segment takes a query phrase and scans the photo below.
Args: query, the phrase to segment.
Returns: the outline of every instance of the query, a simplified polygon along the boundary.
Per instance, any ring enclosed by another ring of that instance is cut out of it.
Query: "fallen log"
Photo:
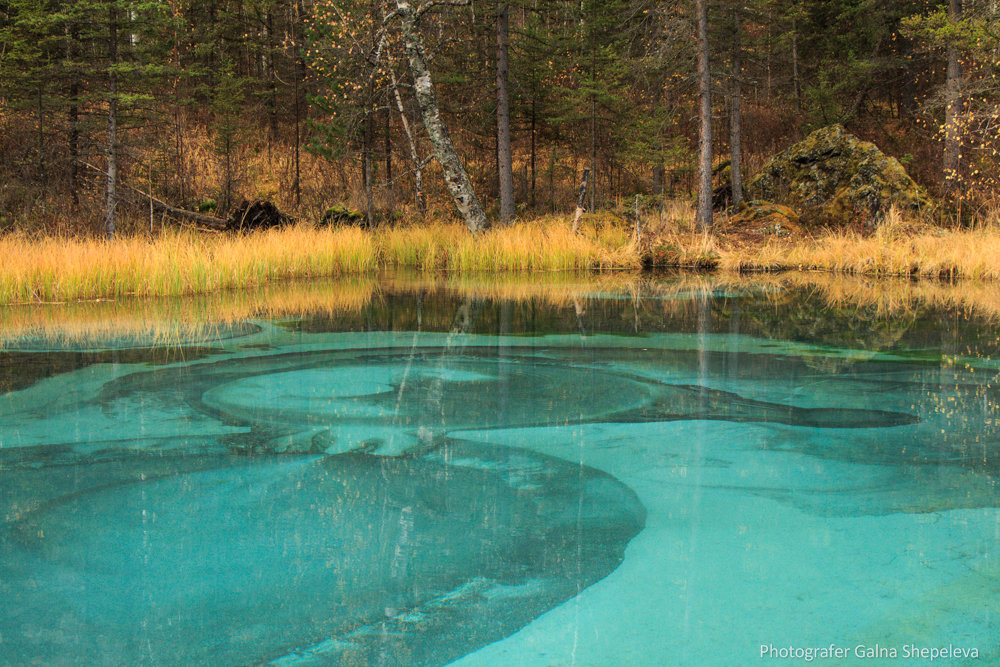
[[[133,186],[123,183],[118,183],[137,199],[141,198],[143,202],[149,202],[154,210],[170,217],[195,223],[219,231],[227,229],[227,221],[219,218],[173,206]],[[86,162],[81,162],[82,165],[101,174],[107,175],[105,171]]]
[[[279,211],[273,203],[265,200],[244,200],[230,212],[228,219],[221,218],[173,206],[136,187],[121,182],[120,186],[138,201],[149,204],[153,210],[179,220],[192,222],[215,231],[253,231],[283,226],[294,222],[294,218]],[[82,161],[83,166],[106,176],[104,170]]]

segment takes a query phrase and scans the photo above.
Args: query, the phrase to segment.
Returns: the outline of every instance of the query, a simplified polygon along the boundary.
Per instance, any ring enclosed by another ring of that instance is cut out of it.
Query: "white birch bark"
[[[469,177],[455,149],[446,126],[442,119],[428,63],[428,58],[419,29],[417,13],[408,0],[396,0],[397,12],[401,23],[406,52],[414,85],[416,98],[421,112],[426,132],[434,148],[435,156],[442,168],[446,183],[454,203],[467,227],[474,233],[487,229],[489,224]]]
[[[419,154],[415,138],[410,128],[405,109],[399,92],[395,73],[390,70],[393,94],[407,140],[410,156],[414,166],[414,183],[416,204],[421,217],[426,213],[426,207],[423,188],[423,170],[425,165]]]

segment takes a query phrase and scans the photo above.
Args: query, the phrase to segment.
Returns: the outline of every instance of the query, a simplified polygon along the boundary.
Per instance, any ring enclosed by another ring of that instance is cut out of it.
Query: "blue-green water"
[[[86,342],[17,334],[0,357],[0,665],[730,665],[803,662],[808,649],[833,645],[847,654],[818,664],[886,664],[923,664],[918,651],[949,649],[933,665],[1000,664],[1000,442],[998,338],[991,320],[924,307],[883,318],[802,292],[772,296],[755,289],[677,293],[658,285],[627,294],[510,301],[395,288],[378,292],[361,309],[282,319],[254,318],[172,346],[129,333]]]

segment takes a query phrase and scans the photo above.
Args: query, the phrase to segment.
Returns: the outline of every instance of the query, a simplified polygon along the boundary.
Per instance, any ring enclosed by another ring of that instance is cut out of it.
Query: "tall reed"
[[[925,227],[916,230],[893,208],[878,229],[870,236],[848,231],[833,231],[800,241],[773,240],[754,246],[735,247],[720,251],[720,267],[739,271],[820,270],[859,275],[887,276],[958,277],[981,280],[1000,280],[1000,225],[988,222],[971,229],[945,229]]]
[[[0,303],[44,302],[121,297],[125,295],[179,295],[256,286],[279,279],[370,274],[384,267],[407,267],[422,270],[448,270],[458,272],[579,269],[639,266],[638,248],[624,235],[611,230],[585,235],[572,234],[564,223],[531,224],[519,223],[474,237],[458,224],[434,224],[424,227],[400,227],[372,233],[356,228],[315,228],[304,225],[246,235],[206,235],[188,231],[168,231],[151,240],[143,236],[121,237],[112,241],[72,238],[29,239],[15,236],[0,237],[0,255],[6,259],[0,267]]]

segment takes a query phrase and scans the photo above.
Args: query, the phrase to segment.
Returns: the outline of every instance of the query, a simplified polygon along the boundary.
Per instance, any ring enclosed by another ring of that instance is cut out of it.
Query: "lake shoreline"
[[[176,296],[255,287],[276,281],[370,275],[387,270],[405,269],[423,273],[449,273],[458,275],[590,271],[692,270],[700,272],[769,273],[808,271],[861,276],[1000,280],[1000,234],[990,225],[975,229],[910,228],[890,220],[871,234],[823,230],[811,236],[754,238],[725,229],[706,235],[670,225],[648,228],[637,242],[633,229],[610,218],[590,216],[576,235],[564,220],[554,217],[518,223],[473,236],[460,225],[439,223],[368,231],[353,227],[319,228],[303,225],[243,235],[222,235],[170,230],[154,235],[121,236],[113,241],[73,238],[0,237],[0,251],[7,260],[0,269],[0,305],[110,299],[128,296]]]

